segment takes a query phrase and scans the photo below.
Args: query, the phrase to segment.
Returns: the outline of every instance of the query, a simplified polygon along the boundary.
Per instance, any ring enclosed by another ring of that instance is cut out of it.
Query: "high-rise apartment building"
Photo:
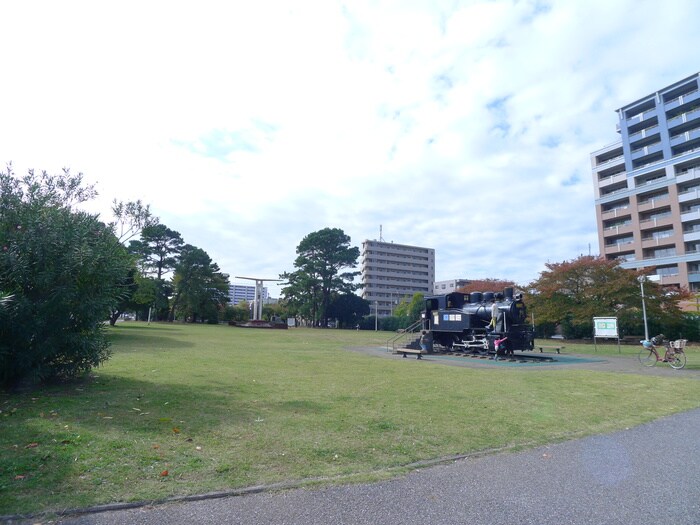
[[[694,292],[700,290],[700,72],[618,109],[620,140],[591,154],[600,254],[608,259],[620,259],[622,267],[635,269],[653,266],[662,286],[685,286]]]
[[[404,298],[410,299],[417,292],[427,295],[432,295],[435,278],[435,250],[433,249],[373,240],[365,240],[362,244],[361,264],[362,298],[370,302],[372,306],[372,314],[376,310],[378,317],[392,315],[394,307]]]

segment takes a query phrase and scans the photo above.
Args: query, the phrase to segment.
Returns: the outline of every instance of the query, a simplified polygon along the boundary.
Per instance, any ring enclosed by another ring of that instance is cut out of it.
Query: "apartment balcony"
[[[696,230],[692,230],[685,232],[683,232],[683,240],[686,242],[700,241],[700,229]]]
[[[636,160],[640,159],[648,155],[651,155],[662,151],[662,145],[661,141],[638,149],[631,152],[631,159]]]
[[[643,202],[638,203],[638,210],[640,213],[645,211],[649,211],[655,209],[660,206],[668,204],[670,199],[669,195],[664,195],[659,197],[653,198]]]
[[[626,172],[621,173],[599,179],[598,183],[598,187],[601,189],[608,187],[615,184],[620,183],[626,182]]]
[[[670,216],[663,217],[644,220],[639,223],[640,230],[646,230],[654,228],[673,225],[674,221],[673,217],[669,215]]]
[[[651,179],[647,180],[643,180],[637,181],[635,178],[635,187],[640,188],[652,185],[657,184],[661,187],[667,185],[671,179],[665,176],[660,176],[662,177],[658,177]],[[638,178],[643,179],[641,176]]]
[[[631,212],[629,206],[619,208],[615,208],[611,210],[601,212],[601,217],[603,220],[607,220],[619,217],[631,216]]]
[[[676,183],[682,183],[698,179],[700,179],[700,167],[695,168],[690,168],[684,171],[678,172],[676,175]]]
[[[691,221],[700,220],[700,212],[699,210],[695,210],[693,211],[685,212],[681,214],[681,222],[686,222]]]
[[[648,128],[642,130],[638,132],[634,133],[629,136],[629,141],[631,145],[636,142],[641,141],[639,140],[650,138],[654,136],[659,134],[659,125],[655,125]]]
[[[675,136],[671,138],[670,142],[671,146],[676,146],[690,141],[700,139],[700,127],[692,130],[687,131],[681,134]]]
[[[700,199],[700,187],[697,187],[678,194],[679,202],[687,202],[695,200]]]
[[[675,246],[677,242],[681,240],[679,235],[676,234],[665,237],[661,237],[643,239],[641,244],[643,249],[654,248],[665,246]]]
[[[603,188],[598,188],[600,198],[605,198],[613,196],[617,194],[621,194],[625,193],[629,191],[629,189],[625,181],[624,185],[616,184],[612,184]]]
[[[700,271],[688,271],[688,281],[694,283],[696,283],[700,282]]]
[[[608,227],[603,229],[603,236],[605,237],[620,236],[618,235],[633,233],[634,229],[632,224],[627,224],[625,225],[614,226]]]
[[[674,109],[680,106],[691,102],[700,99],[700,91],[696,90],[689,93],[687,93],[669,101],[665,102],[664,107],[666,111]]]
[[[614,157],[598,163],[595,166],[595,171],[599,171],[605,168],[609,168],[616,165],[624,166],[624,156],[622,153],[621,155]]]
[[[616,254],[620,252],[627,251],[634,245],[634,241],[626,241],[628,242],[614,243],[616,244],[605,245],[604,248],[605,254]]]
[[[669,130],[680,125],[700,119],[700,109],[697,109],[678,115],[668,120],[667,123]]]
[[[657,116],[656,108],[653,108],[646,111],[637,114],[630,117],[626,119],[627,125],[629,127],[640,123],[650,119]]]
[[[680,273],[675,273],[677,274],[660,275],[661,279],[658,283],[663,287],[677,285],[681,285]]]

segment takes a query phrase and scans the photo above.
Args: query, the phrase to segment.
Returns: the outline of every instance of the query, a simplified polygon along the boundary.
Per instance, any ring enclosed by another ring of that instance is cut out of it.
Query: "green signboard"
[[[618,331],[617,318],[613,317],[596,317],[593,319],[594,323],[594,337],[609,338],[619,338]]]

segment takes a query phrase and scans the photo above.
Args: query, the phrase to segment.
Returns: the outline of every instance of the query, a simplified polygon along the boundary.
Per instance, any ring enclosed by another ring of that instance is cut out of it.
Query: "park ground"
[[[110,329],[114,356],[81,383],[0,393],[0,516],[43,515],[108,504],[163,500],[191,495],[286,483],[302,486],[375,481],[401,476],[423,462],[493,450],[520,450],[633,427],[672,414],[700,407],[700,351],[690,347],[687,369],[676,371],[661,363],[653,368],[642,367],[636,360],[636,349],[599,346],[597,351],[565,342],[559,364],[522,366],[468,359],[405,359],[387,350],[388,333],[314,329],[254,330],[221,326],[129,323]]]

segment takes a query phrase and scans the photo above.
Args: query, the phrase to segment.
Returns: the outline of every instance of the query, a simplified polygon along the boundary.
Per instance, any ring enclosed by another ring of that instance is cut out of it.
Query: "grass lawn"
[[[515,449],[629,427],[669,414],[700,406],[699,381],[683,377],[660,377],[558,369],[478,369],[437,365],[410,359],[383,359],[343,349],[349,346],[384,346],[390,334],[356,331],[296,329],[286,330],[258,330],[202,325],[124,323],[110,330],[115,355],[85,382],[18,393],[0,392],[0,515],[56,511],[113,502],[151,500],[294,480],[354,481],[379,479],[400,474],[405,466],[417,461],[500,448]],[[564,342],[567,354],[578,351]],[[700,361],[694,353],[692,367]]]

